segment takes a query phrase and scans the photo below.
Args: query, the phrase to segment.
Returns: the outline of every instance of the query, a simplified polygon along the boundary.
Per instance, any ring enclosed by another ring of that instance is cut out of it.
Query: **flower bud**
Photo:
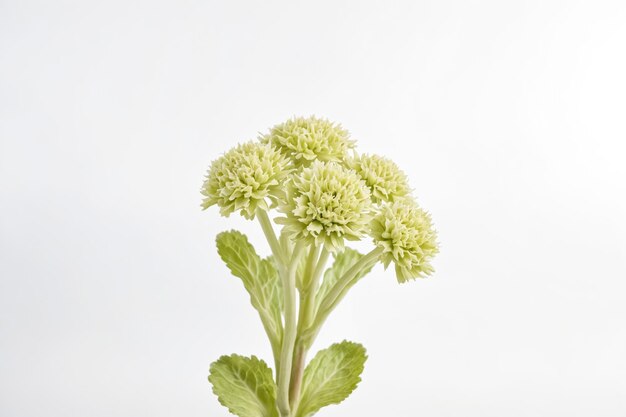
[[[212,163],[200,192],[205,196],[201,207],[205,209],[213,205],[219,206],[221,215],[228,217],[233,211],[239,211],[246,219],[253,219],[257,208],[268,210],[271,206],[275,206],[278,199],[284,196],[283,183],[289,174],[288,159],[270,145],[257,142],[246,142],[235,147],[216,160]]]
[[[431,274],[434,270],[430,263],[431,259],[438,253],[437,234],[433,227],[430,215],[425,211],[418,207],[416,203],[409,199],[401,199],[385,205],[381,209],[371,222],[371,232],[375,245],[383,249],[381,260],[386,268],[393,260],[398,281],[402,283],[414,278],[423,277]]]
[[[372,207],[369,188],[356,172],[334,162],[325,162],[315,161],[310,167],[304,168],[293,179],[289,185],[285,203],[278,208],[286,217],[276,219],[276,223],[285,224],[285,232],[289,234],[293,240],[303,239],[312,244],[325,246],[327,250],[334,252],[344,247],[344,240],[358,240],[366,233],[371,217]]]

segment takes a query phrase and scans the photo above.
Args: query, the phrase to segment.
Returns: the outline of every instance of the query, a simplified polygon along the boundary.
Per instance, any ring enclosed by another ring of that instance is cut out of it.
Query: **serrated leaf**
[[[232,413],[240,417],[278,417],[278,412],[275,404],[276,400],[276,387],[272,377],[272,371],[265,362],[254,356],[249,358],[234,354],[229,356],[223,356],[211,365],[208,379],[213,386],[213,393],[217,396],[220,403]]]
[[[296,417],[309,417],[325,406],[340,403],[352,393],[361,380],[360,376],[364,368],[367,357],[365,348],[360,344],[346,341],[332,345],[328,348],[318,352],[306,368],[303,377],[303,388],[297,412]]]
[[[345,273],[364,256],[364,255],[353,249],[349,248],[345,248],[343,252],[337,253],[332,266],[325,271],[323,281],[318,291],[316,298],[318,306],[322,302],[327,294]],[[373,266],[372,266],[361,271],[352,282],[353,285],[364,276],[372,270]]]
[[[281,282],[272,257],[261,259],[245,235],[237,231],[234,230],[218,234],[216,240],[219,255],[233,275],[241,279],[250,297],[251,303],[258,312],[265,328],[273,344],[279,343],[282,338],[282,321],[281,317],[283,301]]]

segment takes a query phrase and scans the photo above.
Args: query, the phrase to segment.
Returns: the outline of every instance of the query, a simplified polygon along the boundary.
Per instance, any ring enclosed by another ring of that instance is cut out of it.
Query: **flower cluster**
[[[284,195],[283,184],[289,174],[288,165],[288,159],[272,146],[256,142],[247,142],[232,149],[212,163],[201,191],[204,196],[202,207],[205,209],[213,205],[219,205],[221,215],[228,216],[235,211],[240,211],[243,216],[249,219],[253,219],[257,208],[269,210],[270,206],[275,206],[278,200]]]
[[[371,224],[371,233],[375,244],[383,250],[381,259],[386,268],[393,260],[398,281],[402,283],[415,278],[430,275],[433,271],[430,261],[438,253],[437,236],[436,232],[433,228],[431,219],[429,214],[417,206],[415,202],[409,199],[404,199],[385,205],[374,218]]]
[[[293,118],[270,129],[270,133],[262,137],[261,141],[271,144],[279,149],[293,161],[296,166],[309,165],[315,160],[341,162],[350,148],[354,148],[355,142],[349,138],[349,133],[339,125],[325,119],[313,117],[306,118]]]
[[[295,240],[302,239],[316,245],[324,245],[328,251],[334,252],[339,249],[343,249],[344,239],[358,240],[366,233],[371,216],[372,204],[368,187],[356,172],[334,162],[315,161],[311,166],[303,169],[300,174],[294,177],[287,190],[287,198],[278,209],[286,216],[276,219],[277,223],[285,224],[285,232]]]
[[[382,156],[356,153],[353,149],[355,143],[341,126],[322,118],[310,117],[306,118],[293,118],[272,128],[269,133],[258,140],[237,146],[212,163],[202,189],[204,209],[217,204],[222,215],[227,216],[236,211],[248,219],[253,219],[258,209],[265,210],[276,207],[282,215],[274,220],[284,226],[282,234],[292,241],[303,241],[309,245],[323,246],[330,252],[342,251],[346,240],[359,240],[369,233],[381,252],[380,259],[387,267],[391,262],[395,263],[398,281],[402,282],[430,274],[433,270],[430,261],[438,251],[435,232],[429,215],[414,203],[406,175],[393,161]]]
[[[405,174],[394,162],[387,158],[376,155],[369,155],[365,154],[347,160],[347,165],[358,173],[366,182],[372,193],[372,199],[375,203],[390,202],[402,197],[407,196],[411,191]]]

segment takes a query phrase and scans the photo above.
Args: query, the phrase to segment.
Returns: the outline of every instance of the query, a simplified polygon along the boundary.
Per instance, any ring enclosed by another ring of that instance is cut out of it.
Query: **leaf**
[[[282,338],[282,321],[281,316],[283,299],[280,279],[272,257],[261,259],[245,235],[237,231],[234,230],[218,234],[216,240],[219,255],[233,275],[241,279],[250,297],[251,303],[258,312],[265,328],[273,344],[279,343]]]
[[[276,386],[272,377],[272,371],[265,362],[254,356],[249,358],[234,354],[229,356],[223,356],[211,365],[208,379],[213,386],[213,392],[218,398],[219,402],[233,414],[243,417],[278,417],[278,412],[276,406]]]
[[[303,390],[296,417],[309,417],[325,406],[342,402],[354,391],[361,380],[360,375],[364,368],[367,357],[365,348],[360,344],[346,341],[332,345],[328,348],[318,352],[306,368],[303,377]]]
[[[349,248],[345,248],[344,251],[336,254],[333,265],[325,271],[324,278],[316,296],[317,304],[318,309],[319,305],[337,282],[349,269],[361,259],[364,255],[353,249]],[[353,285],[364,276],[372,270],[373,266],[371,266],[359,272],[352,282]]]

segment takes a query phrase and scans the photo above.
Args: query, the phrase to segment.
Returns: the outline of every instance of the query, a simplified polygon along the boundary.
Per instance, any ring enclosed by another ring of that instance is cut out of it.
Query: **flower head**
[[[356,172],[334,162],[324,162],[316,161],[309,167],[303,168],[299,174],[294,177],[288,188],[288,194],[284,204],[278,208],[287,216],[275,220],[285,225],[284,230],[295,240],[302,239],[317,245],[323,244],[328,250],[333,252],[344,247],[344,239],[353,240],[359,240],[367,230],[371,215],[372,207],[369,188]]]
[[[374,203],[390,202],[408,195],[412,191],[409,187],[406,175],[394,162],[387,158],[381,156],[364,154],[350,159],[347,162],[348,166],[360,174],[367,184],[372,193],[372,199]]]
[[[204,209],[217,204],[222,215],[228,216],[235,211],[240,211],[243,216],[249,219],[253,219],[257,208],[269,210],[268,199],[271,205],[276,205],[278,198],[284,195],[283,189],[283,183],[289,172],[287,168],[289,161],[276,149],[270,145],[256,142],[246,142],[230,150],[212,163],[200,192],[205,196],[202,205]]]
[[[438,253],[437,235],[432,225],[430,214],[418,207],[414,201],[407,199],[401,199],[383,206],[380,211],[374,218],[371,224],[371,233],[375,244],[383,250],[381,259],[386,268],[392,260],[395,264],[396,275],[400,283],[416,278],[431,274],[434,270],[430,263],[431,259]]]
[[[261,138],[262,142],[270,143],[278,148],[286,155],[290,157],[297,166],[309,166],[313,160],[338,162],[342,160],[348,150],[354,148],[355,142],[349,139],[349,133],[339,125],[325,119],[313,117],[306,118],[293,118],[270,129],[269,133]]]

